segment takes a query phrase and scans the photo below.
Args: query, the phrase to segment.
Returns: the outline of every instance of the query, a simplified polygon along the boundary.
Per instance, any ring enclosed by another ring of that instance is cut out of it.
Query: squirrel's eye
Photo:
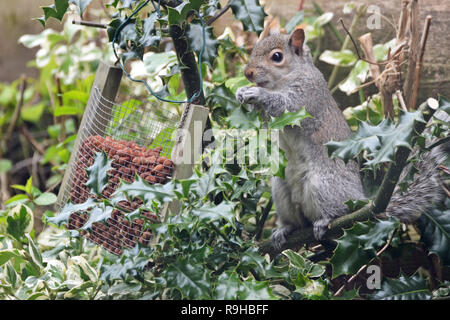
[[[271,60],[273,60],[275,62],[281,62],[283,59],[283,54],[280,52],[276,52],[271,56]]]

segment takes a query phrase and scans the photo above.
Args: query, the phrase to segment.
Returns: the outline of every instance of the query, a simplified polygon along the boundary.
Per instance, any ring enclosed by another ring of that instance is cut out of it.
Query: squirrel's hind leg
[[[305,226],[305,223],[303,215],[300,209],[292,203],[292,198],[291,191],[287,183],[279,177],[272,177],[272,194],[276,207],[278,228],[274,229],[271,238],[273,246],[279,250],[287,240],[288,235],[297,229]]]

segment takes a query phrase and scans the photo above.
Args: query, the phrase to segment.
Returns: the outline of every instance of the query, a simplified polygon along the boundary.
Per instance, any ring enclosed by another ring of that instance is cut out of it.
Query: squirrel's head
[[[304,29],[298,28],[293,31],[290,35],[279,33],[268,33],[267,36],[258,41],[252,51],[249,61],[244,70],[245,75],[250,82],[255,82],[257,86],[275,90],[286,85],[283,80],[288,79],[287,75],[292,72],[296,72],[296,65],[301,64],[304,58],[306,47],[304,47],[305,37]]]

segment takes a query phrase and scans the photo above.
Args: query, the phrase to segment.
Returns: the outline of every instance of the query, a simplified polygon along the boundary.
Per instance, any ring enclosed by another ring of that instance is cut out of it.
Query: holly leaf
[[[436,207],[422,214],[418,221],[418,225],[421,235],[421,242],[423,242],[431,253],[436,253],[440,258],[444,265],[450,265],[450,198],[445,201],[446,208],[441,209]]]
[[[111,162],[112,164],[112,160],[108,160],[107,154],[103,152],[95,152],[95,159],[93,165],[87,168],[86,170],[89,178],[87,182],[86,181],[86,186],[89,187],[91,193],[96,194],[94,195],[100,196],[103,190],[108,184],[108,171],[112,169]]]
[[[272,118],[274,117],[272,117],[269,123],[269,128],[272,129],[284,129],[285,126],[300,126],[301,128],[301,122],[306,118],[312,118],[312,116],[307,113],[305,108],[303,106],[301,109],[295,112],[288,112],[286,109],[280,117]]]
[[[221,108],[225,108],[226,112],[230,112],[236,109],[240,106],[240,103],[236,100],[235,96],[230,89],[225,86],[225,84],[220,84],[222,85],[217,86],[213,89],[208,97],[208,105],[212,107]]]
[[[179,289],[183,296],[188,299],[207,299],[211,296],[210,291],[211,293],[210,275],[206,268],[201,267],[197,264],[191,263],[187,257],[181,257],[176,261],[168,265],[164,270],[161,276],[167,283],[166,287],[170,287]]]
[[[205,39],[203,39],[203,28],[201,24],[197,23],[191,23],[187,32],[187,36],[189,40],[191,48],[199,58],[203,47],[203,42],[205,42],[205,47],[203,53],[201,57],[203,61],[207,63],[211,68],[215,59],[218,55],[218,50],[219,42],[214,36],[212,27],[206,27],[205,34]]]
[[[153,200],[155,200],[162,204],[170,201],[176,197],[174,190],[174,185],[173,180],[163,185],[161,184],[150,185],[144,180],[140,176],[136,176],[135,181],[131,183],[127,183],[123,181],[121,183],[115,192],[112,196],[119,195],[122,193],[126,195],[130,199],[137,197],[143,200],[147,204],[151,204]]]
[[[82,16],[87,7],[92,1],[93,0],[69,0],[69,3],[71,3],[78,7],[79,14]]]
[[[154,47],[158,47],[161,39],[161,35],[159,31],[158,31],[155,26],[156,20],[158,19],[158,15],[155,11],[147,18],[143,20],[143,28],[142,35],[139,39],[139,43],[144,47],[148,47],[152,46]]]
[[[106,219],[110,218],[114,208],[110,206],[105,205],[104,203],[100,203],[91,210],[89,214],[89,218],[88,220],[82,228],[84,230],[90,229],[91,228],[93,223],[105,221]]]
[[[60,21],[62,21],[63,18],[69,6],[69,0],[55,0],[54,4],[47,6],[41,7],[44,12],[44,16],[35,20],[38,20],[45,28],[47,20],[52,17]]]
[[[264,19],[266,15],[263,9],[258,0],[231,0],[229,3],[235,17],[241,21],[243,25],[245,31],[255,32],[259,35],[264,29]]]
[[[169,25],[181,25],[186,22],[188,15],[192,10],[199,11],[201,5],[203,4],[204,0],[186,0],[188,1],[183,1],[181,4],[174,8],[170,7],[167,7],[168,17],[168,21]]]
[[[427,285],[426,280],[417,274],[409,278],[404,275],[400,275],[399,279],[394,279],[386,278],[381,285],[381,289],[376,291],[376,293],[370,296],[371,299],[376,300],[427,300],[431,299],[432,295]]]
[[[439,108],[444,111],[448,114],[450,115],[450,101],[446,98],[445,97],[440,95],[439,98]]]
[[[224,219],[231,224],[232,224],[234,217],[233,204],[224,202],[217,206],[213,204],[205,205],[199,208],[194,209],[191,211],[191,215],[198,216],[201,221],[207,220],[207,222],[212,222]]]
[[[93,198],[89,198],[86,202],[79,204],[74,204],[70,202],[69,202],[62,208],[60,213],[57,215],[53,217],[49,217],[48,216],[47,221],[56,225],[59,226],[63,223],[67,223],[69,218],[72,213],[85,211],[97,205],[98,203]]]
[[[332,265],[333,273],[332,277],[335,278],[344,274],[354,274],[358,271],[360,267],[370,262],[371,259],[375,257],[378,249],[385,244],[387,240],[395,229],[399,226],[399,222],[392,218],[388,220],[376,220],[376,222],[367,221],[363,223],[357,222],[349,229],[344,230],[344,235],[337,240],[337,246],[330,261]]]

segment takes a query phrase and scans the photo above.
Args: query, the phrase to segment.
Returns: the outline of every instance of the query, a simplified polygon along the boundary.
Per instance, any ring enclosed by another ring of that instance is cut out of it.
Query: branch
[[[386,210],[404,167],[406,166],[408,158],[411,152],[410,148],[403,147],[399,147],[395,154],[395,163],[392,163],[378,191],[374,200],[364,207],[354,212],[336,219],[329,224],[328,229],[323,238],[324,240],[333,239],[342,233],[342,229],[350,227],[356,222],[366,221],[379,215]],[[291,234],[287,242],[279,249],[274,247],[270,241],[262,242],[259,249],[260,253],[264,254],[268,253],[272,258],[284,250],[302,247],[301,246],[319,242],[314,238],[313,227],[298,230]],[[417,122],[413,131],[414,137],[419,136],[424,130],[428,122],[432,117],[439,105],[438,101],[430,97],[426,102],[421,105],[422,112],[425,122]],[[416,143],[413,138],[412,147]]]
[[[206,23],[208,26],[212,24],[213,23],[224,14],[226,13],[226,12],[230,7],[230,3],[228,2],[226,6],[221,9],[215,16],[209,19]]]
[[[432,17],[428,15],[426,19],[420,43],[419,50],[417,53],[417,58],[415,68],[411,95],[411,99],[409,102],[409,108],[414,109],[418,97],[420,80],[421,76],[421,72],[425,47],[428,36],[430,26]]]

